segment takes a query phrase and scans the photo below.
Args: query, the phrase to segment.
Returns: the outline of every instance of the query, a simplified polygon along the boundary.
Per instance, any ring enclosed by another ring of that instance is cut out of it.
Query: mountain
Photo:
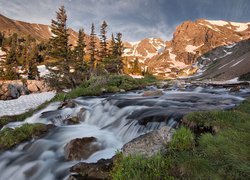
[[[164,49],[166,45],[164,41],[162,39],[158,38],[146,38],[142,40],[137,42],[125,42],[124,45],[125,50],[124,51],[124,56],[128,58],[126,59],[133,59],[138,58],[138,59],[140,63],[144,63],[147,59],[151,59],[154,56],[162,52]]]
[[[194,22],[188,20],[177,27],[175,32],[171,41],[166,42],[166,46],[164,50],[160,53],[145,61],[145,66],[150,67],[153,71],[154,75],[169,77],[174,77],[191,74],[196,71],[196,68],[192,66],[197,60],[201,56],[207,52],[215,48],[223,45],[227,45],[247,39],[250,37],[250,23],[241,23],[222,21],[213,21],[201,19]]]
[[[223,81],[228,80],[234,79],[239,77],[250,72],[250,39],[247,39],[231,45],[223,46],[213,49],[213,50],[206,53],[200,57],[199,57],[197,61],[200,68],[200,75],[194,78],[197,79],[206,79]]]
[[[20,35],[30,35],[40,41],[47,41],[51,36],[52,35],[51,30],[49,25],[40,24],[30,23],[25,22],[21,21],[13,20],[4,16],[0,14],[0,32],[4,32],[6,36],[14,33],[16,33]],[[78,37],[78,33],[73,30],[74,29],[69,29],[69,38],[70,44],[71,44],[75,45]]]

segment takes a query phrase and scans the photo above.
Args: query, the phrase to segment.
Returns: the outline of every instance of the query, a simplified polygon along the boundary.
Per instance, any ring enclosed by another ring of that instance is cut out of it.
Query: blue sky
[[[201,18],[216,20],[224,20],[244,22],[250,21],[250,0],[0,0],[0,13],[10,18],[16,19],[24,21],[37,23],[50,24],[51,19],[55,17],[55,12],[61,5],[65,5],[68,16],[68,25],[74,29],[84,28],[88,33],[92,22],[95,23],[97,34],[99,26],[103,20],[106,20],[109,26],[109,31],[114,33],[118,32],[122,32],[125,40],[130,41],[136,41],[146,37],[159,37],[165,40],[171,39],[173,31],[174,31],[176,26],[186,20],[195,20]]]

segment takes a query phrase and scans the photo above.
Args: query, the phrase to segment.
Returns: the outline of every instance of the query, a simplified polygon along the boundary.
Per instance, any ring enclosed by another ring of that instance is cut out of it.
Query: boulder
[[[14,99],[20,97],[21,94],[20,93],[18,90],[18,87],[12,84],[9,84],[8,87],[8,96]]]
[[[143,96],[162,96],[164,93],[160,90],[156,90],[152,91],[144,91]]]
[[[156,130],[151,132],[140,136],[129,142],[122,147],[122,152],[124,156],[133,155],[139,154],[144,155],[149,157],[154,155],[158,153],[159,152],[163,152],[166,150],[166,146],[170,141],[172,137],[174,130],[171,128],[167,126],[165,126],[158,130]]]
[[[102,149],[102,147],[100,143],[98,143],[96,138],[94,137],[86,137],[82,138],[77,138],[72,140],[64,147],[65,153],[65,158],[68,160],[78,160],[87,159],[94,153]]]
[[[69,180],[94,179],[111,179],[111,177],[109,176],[111,169],[112,171],[114,157],[110,159],[102,159],[95,163],[84,163],[84,162],[76,164],[76,165],[70,168],[70,172],[74,173],[74,175],[70,175]],[[78,174],[75,174],[76,173]]]

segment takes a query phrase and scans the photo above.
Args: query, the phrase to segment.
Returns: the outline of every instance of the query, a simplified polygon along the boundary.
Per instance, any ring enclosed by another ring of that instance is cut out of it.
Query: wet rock
[[[79,124],[80,123],[80,119],[77,117],[73,117],[69,118],[65,120],[64,121],[65,124],[70,125]]]
[[[164,93],[160,90],[157,90],[153,91],[144,91],[143,96],[162,96]]]
[[[114,157],[110,159],[102,159],[95,163],[79,163],[74,166],[70,168],[70,172],[74,173],[78,173],[77,174],[71,175],[69,178],[69,180],[74,180],[100,179],[111,179],[110,175],[109,177],[110,172],[112,169],[113,165]]]
[[[82,138],[77,138],[72,140],[64,147],[65,153],[65,158],[68,160],[80,160],[89,158],[92,154],[102,149],[102,147],[100,143],[98,143],[96,138],[94,137],[86,137]]]
[[[122,151],[123,155],[127,156],[130,155],[141,154],[147,156],[151,156],[157,154],[158,152],[162,152],[166,150],[166,146],[170,141],[172,137],[174,130],[167,126],[165,126],[159,130],[156,130],[146,134],[140,136],[129,142],[123,146]]]
[[[67,100],[63,102],[62,103],[58,108],[58,109],[69,108],[75,108],[76,107],[76,103],[72,100]]]
[[[237,86],[230,88],[230,92],[239,92],[241,88],[240,86]]]

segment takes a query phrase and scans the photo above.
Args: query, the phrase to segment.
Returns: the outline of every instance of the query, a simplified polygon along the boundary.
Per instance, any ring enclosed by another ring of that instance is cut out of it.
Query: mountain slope
[[[196,79],[202,79],[223,80],[228,80],[240,77],[242,75],[250,72],[250,39],[246,40],[244,40],[237,43],[231,44],[233,45],[223,46],[219,47],[209,52],[198,58],[198,62],[199,66],[201,66],[204,71],[201,75],[197,76]]]
[[[46,41],[52,36],[50,26],[41,24],[29,23],[21,21],[13,20],[4,16],[0,14],[0,32],[4,32],[6,35],[10,35],[11,34],[16,33],[20,35],[30,35],[40,41]],[[78,33],[71,29],[69,29],[69,35],[70,33],[69,39],[70,43],[74,45],[76,44]]]

